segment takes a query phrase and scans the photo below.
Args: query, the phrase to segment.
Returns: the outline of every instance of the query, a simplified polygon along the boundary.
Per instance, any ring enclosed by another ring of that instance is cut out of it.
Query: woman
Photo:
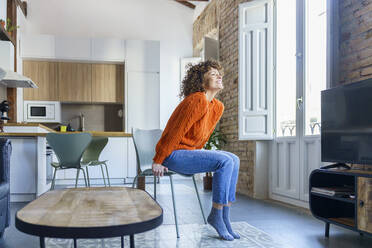
[[[225,240],[232,240],[240,238],[239,234],[233,231],[230,224],[229,215],[231,203],[235,201],[235,192],[239,169],[239,158],[234,154],[224,151],[201,150],[211,135],[217,123],[223,114],[224,106],[220,101],[214,98],[217,93],[223,89],[222,78],[222,67],[217,61],[205,61],[189,68],[185,77],[181,85],[181,92],[180,96],[184,98],[174,111],[169,120],[156,147],[156,154],[153,159],[152,172],[157,176],[161,176],[169,169],[176,172],[184,174],[192,174],[214,171],[213,184],[213,198],[212,209],[208,217],[208,223],[212,225],[216,230],[221,238]]]

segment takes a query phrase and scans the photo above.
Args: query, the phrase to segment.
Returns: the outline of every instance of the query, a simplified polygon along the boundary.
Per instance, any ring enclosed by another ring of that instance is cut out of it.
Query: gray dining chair
[[[154,198],[156,201],[156,178],[152,171],[152,160],[155,154],[155,149],[156,145],[160,138],[162,134],[162,129],[143,130],[143,129],[132,128],[132,136],[134,143],[136,153],[137,161],[137,175],[133,181],[132,187],[134,187],[139,177],[154,176]],[[193,174],[189,175],[173,172],[175,171],[168,170],[168,172],[164,173],[165,176],[169,176],[171,188],[172,197],[174,214],[176,229],[177,238],[179,238],[179,234],[177,217],[175,196],[174,194],[173,175],[178,174],[187,177],[192,177],[203,218],[206,225],[207,223],[201,202],[195,178]]]
[[[56,174],[57,170],[72,169],[76,169],[77,171],[75,185],[75,189],[78,183],[79,175],[80,170],[82,170],[84,177],[85,182],[85,186],[88,186],[86,177],[81,160],[83,153],[90,143],[92,138],[91,134],[87,133],[71,133],[67,134],[57,133],[48,133],[46,136],[46,140],[53,150],[57,156],[58,162],[52,162],[51,165],[54,169],[53,177],[52,182],[51,189],[54,189],[55,185]]]

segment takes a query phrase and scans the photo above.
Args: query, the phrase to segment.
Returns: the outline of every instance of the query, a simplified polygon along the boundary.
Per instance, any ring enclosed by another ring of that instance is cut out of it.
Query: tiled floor
[[[267,234],[245,222],[233,222],[232,225],[234,229],[238,230],[242,238],[231,241],[225,241],[218,238],[215,231],[210,225],[200,224],[183,224],[179,226],[180,233],[187,234],[178,239],[173,235],[168,234],[174,232],[174,225],[162,225],[157,228],[144,233],[136,234],[135,237],[135,247],[140,248],[188,248],[192,247],[209,248],[216,248],[220,247],[229,248],[239,248],[243,247],[248,248],[291,248],[286,244],[282,244],[273,239]],[[90,248],[94,247],[105,248],[121,248],[121,241],[119,237],[100,240],[102,239],[81,239],[77,240],[77,246],[80,248]],[[46,239],[46,246],[49,248],[70,248],[73,244],[73,240],[67,239]],[[129,237],[124,237],[124,247],[129,247]]]
[[[330,236],[329,240],[324,238],[324,223],[312,217],[308,211],[294,207],[286,206],[277,202],[255,200],[245,196],[237,195],[237,202],[232,206],[231,218],[233,222],[239,222],[244,221],[257,228],[267,233],[272,237],[282,243],[295,248],[316,248],[320,247],[339,248],[372,247],[372,238],[367,236],[361,236],[357,233],[331,225]],[[177,203],[178,219],[180,225],[191,224],[202,224],[203,220],[191,180],[178,180],[175,187]],[[6,230],[4,238],[0,243],[0,247],[9,248],[28,248],[39,247],[39,238],[21,233],[14,227],[14,215],[16,211],[24,206],[24,203],[12,204],[12,226]],[[166,234],[176,236],[174,225],[173,211],[171,198],[170,187],[166,180],[162,180],[162,183],[158,185],[158,200],[164,210],[164,223],[170,231]],[[207,191],[205,192],[201,191],[201,198],[206,214],[208,214],[211,207],[211,192]],[[152,193],[152,185],[146,185],[148,191]],[[181,240],[184,235],[189,235],[186,233],[181,233]]]

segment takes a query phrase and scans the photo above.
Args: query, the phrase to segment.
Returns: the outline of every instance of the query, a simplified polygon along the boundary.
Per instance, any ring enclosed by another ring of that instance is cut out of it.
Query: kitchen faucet
[[[78,130],[81,131],[85,131],[85,117],[83,113],[78,114],[80,115],[75,116],[68,120],[70,121],[68,121],[69,123],[74,119],[80,118],[79,119],[79,126]]]
[[[85,117],[83,113],[80,113],[79,118],[80,116],[80,131],[85,131]]]

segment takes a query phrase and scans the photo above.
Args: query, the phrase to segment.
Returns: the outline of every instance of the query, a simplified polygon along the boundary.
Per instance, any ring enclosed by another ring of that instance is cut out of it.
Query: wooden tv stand
[[[334,169],[317,169],[311,173],[309,181],[309,199],[310,209],[313,216],[325,222],[325,236],[329,238],[329,232],[330,224],[337,225],[360,233],[361,234],[372,234],[372,215],[367,213],[372,213],[372,171],[364,170],[358,170],[352,169],[348,170]],[[355,198],[345,198],[334,196],[329,196],[311,192],[311,187],[336,187],[345,186],[345,185],[353,188],[355,193]]]

